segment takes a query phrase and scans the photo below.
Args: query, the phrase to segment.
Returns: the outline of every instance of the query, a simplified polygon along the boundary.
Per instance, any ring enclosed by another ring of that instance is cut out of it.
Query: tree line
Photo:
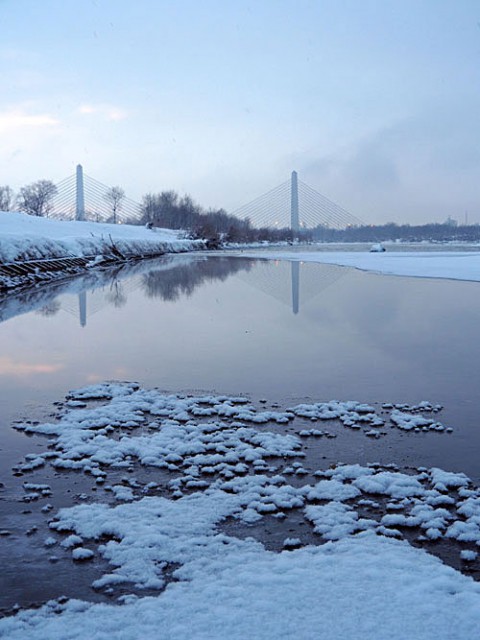
[[[293,240],[293,235],[290,229],[261,229],[253,227],[249,219],[242,220],[228,213],[223,209],[205,209],[193,201],[189,195],[182,196],[171,190],[155,194],[149,193],[142,198],[140,223],[164,228],[189,230],[191,237],[207,238],[213,246],[222,242],[236,242],[240,243],[267,240],[275,241],[288,240]]]
[[[343,229],[331,229],[320,225],[308,232],[312,242],[380,242],[391,241],[411,242],[430,241],[437,242],[460,241],[480,241],[480,225],[456,225],[449,222],[441,223],[429,223],[421,225],[398,224],[391,222],[382,225],[376,225],[354,226]]]

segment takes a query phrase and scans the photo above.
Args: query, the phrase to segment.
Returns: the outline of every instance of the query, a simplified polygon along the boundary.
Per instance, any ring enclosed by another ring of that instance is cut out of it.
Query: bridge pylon
[[[291,206],[290,210],[291,216],[291,229],[293,233],[297,233],[300,229],[299,216],[299,209],[298,186],[298,175],[296,171],[292,171],[291,176],[291,183],[290,187],[291,197]]]
[[[76,199],[75,220],[80,221],[85,221],[85,204],[84,191],[83,170],[82,165],[78,164],[76,168]]]

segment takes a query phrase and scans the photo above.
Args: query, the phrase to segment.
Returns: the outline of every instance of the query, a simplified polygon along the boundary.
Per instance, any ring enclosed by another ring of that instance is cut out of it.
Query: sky
[[[86,173],[108,186],[120,185],[129,197],[140,202],[143,195],[171,189],[190,195],[203,206],[234,210],[289,179],[292,169],[297,171],[300,179],[368,224],[444,222],[449,216],[461,222],[480,223],[480,8],[479,0],[123,0],[0,0],[0,185],[10,185],[14,190],[39,179],[61,180],[73,174],[79,162]]]

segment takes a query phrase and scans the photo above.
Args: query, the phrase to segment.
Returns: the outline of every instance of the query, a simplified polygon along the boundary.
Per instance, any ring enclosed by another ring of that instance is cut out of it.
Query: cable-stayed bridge
[[[100,222],[113,221],[117,222],[138,221],[142,215],[140,204],[125,196],[117,197],[116,204],[112,199],[112,188],[85,174],[81,165],[77,165],[75,174],[68,177],[56,184],[57,192],[52,203],[52,209],[48,217],[65,220],[86,220]]]
[[[290,228],[294,233],[304,229],[311,229],[320,226],[330,228],[341,229],[351,226],[363,226],[363,221],[329,199],[299,179],[297,172],[293,171],[290,179],[230,213],[244,220],[249,220],[252,226],[259,228],[275,228],[279,229]]]
[[[299,179],[297,172],[293,171],[290,179],[230,213],[237,218],[249,221],[251,225],[258,228],[281,229],[290,229],[295,233],[303,230],[319,227],[341,229],[351,226],[363,226],[362,220],[335,203]],[[87,220],[100,222],[111,221],[117,222],[138,221],[142,218],[141,204],[123,195],[115,205],[112,200],[112,188],[85,174],[81,165],[77,165],[76,173],[56,184],[57,192],[54,198],[50,217],[58,219],[73,220]]]

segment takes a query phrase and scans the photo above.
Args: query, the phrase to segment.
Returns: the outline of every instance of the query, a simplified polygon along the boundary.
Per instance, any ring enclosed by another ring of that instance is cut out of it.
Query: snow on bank
[[[142,255],[155,253],[191,251],[204,248],[204,241],[184,239],[180,232],[163,229],[149,230],[142,226],[105,224],[100,223],[69,221],[57,221],[20,213],[0,212],[0,263],[6,263],[25,260],[53,259],[67,256],[84,257],[101,255],[111,252],[112,242],[121,253]]]
[[[257,250],[241,252],[243,257],[261,258],[275,260],[284,260],[330,264],[390,275],[461,280],[480,282],[480,252],[400,252],[388,251],[381,253],[338,251],[340,252],[308,251]]]
[[[342,465],[309,473],[306,481],[296,474],[295,486],[284,475],[302,469],[301,438],[277,432],[283,427],[304,419],[337,420],[344,424],[367,417],[369,430],[376,419],[371,406],[354,402],[301,405],[285,411],[258,410],[243,397],[165,395],[156,390],[143,390],[134,383],[104,383],[71,392],[57,423],[18,425],[28,433],[42,433],[50,437],[47,453],[28,456],[23,471],[45,464],[89,473],[99,482],[97,498],[103,488],[115,498],[108,503],[85,502],[59,510],[49,522],[51,534],[43,543],[69,552],[73,565],[100,556],[111,566],[92,586],[113,594],[119,586],[123,592],[115,605],[52,601],[38,610],[24,611],[0,622],[0,636],[12,640],[138,638],[195,639],[236,638],[334,638],[474,640],[480,621],[480,585],[401,539],[406,529],[418,544],[444,539],[454,544],[463,563],[475,564],[480,544],[480,492],[465,475],[435,468],[403,473],[394,465]],[[321,546],[305,545],[303,528],[298,539],[285,539],[283,551],[267,551],[259,539],[229,536],[222,527],[226,520],[258,525],[264,518],[280,518],[288,530],[291,513],[303,515]],[[388,406],[388,412],[419,417],[422,412],[436,413],[440,408],[423,401],[415,406]],[[50,486],[26,481],[23,490],[39,494],[50,495]],[[119,485],[107,485],[108,477],[116,468],[127,474]],[[142,597],[143,589],[158,590],[157,597]],[[143,482],[138,465],[151,468]],[[154,476],[155,467],[165,479]]]

